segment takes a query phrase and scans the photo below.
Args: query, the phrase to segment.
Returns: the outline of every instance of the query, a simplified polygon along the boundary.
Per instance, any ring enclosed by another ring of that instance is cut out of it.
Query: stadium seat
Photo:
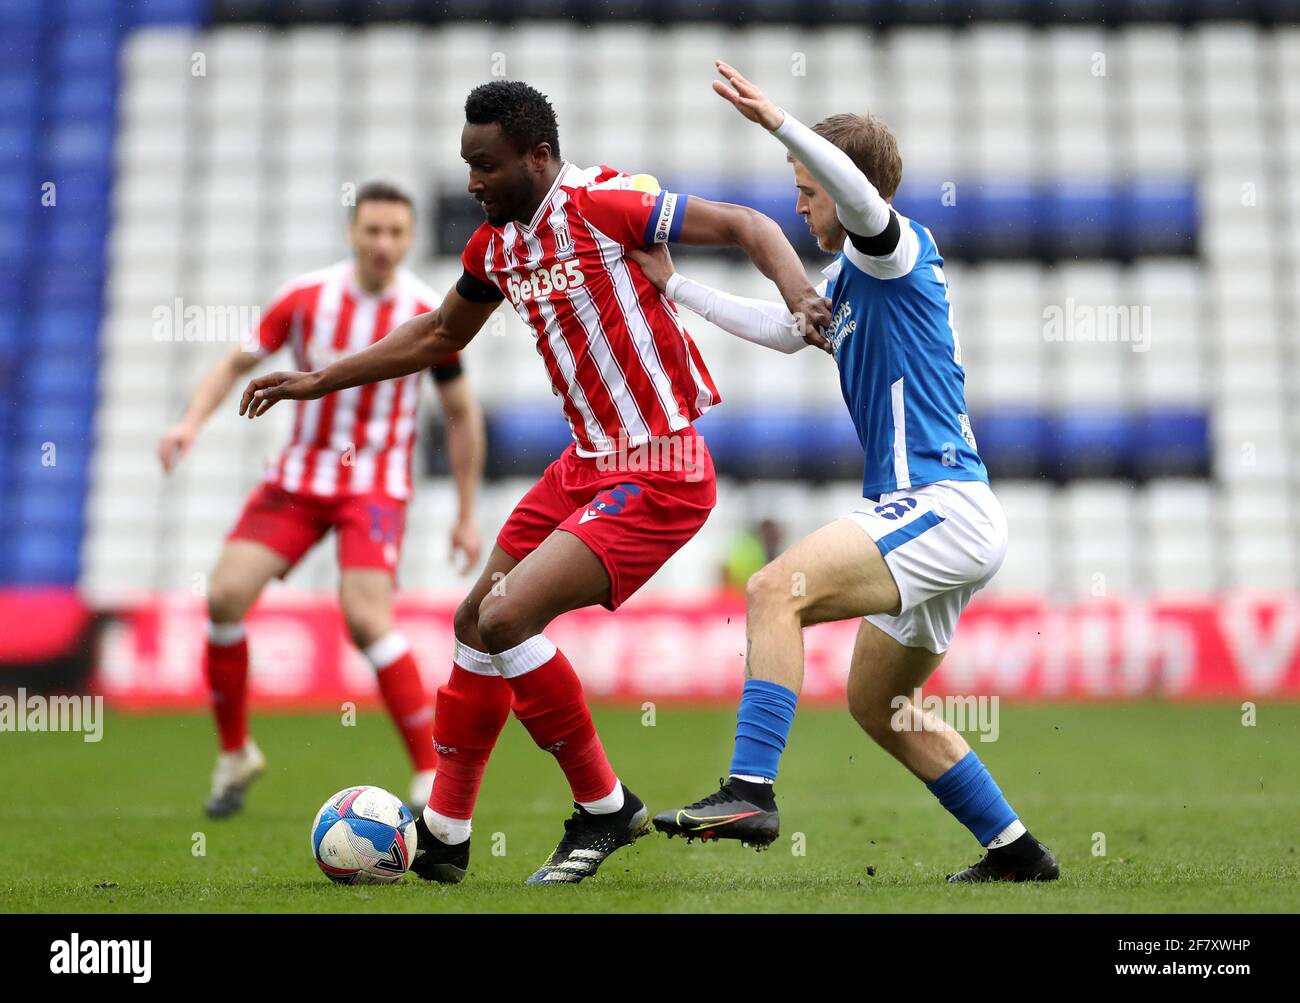
[[[1190,29],[1150,23],[1099,29],[1000,23],[907,25],[874,35],[859,24],[807,29],[677,24],[654,37],[633,23],[374,26],[351,32],[327,23],[272,32],[232,24],[196,31],[204,4],[191,0],[131,4],[130,19],[149,26],[123,37],[117,135],[102,126],[113,88],[88,89],[88,75],[112,73],[91,41],[114,29],[87,0],[74,2],[84,27],[52,34],[51,59],[66,71],[46,95],[24,74],[0,73],[0,244],[21,249],[42,217],[22,215],[47,161],[57,166],[61,209],[79,200],[112,204],[112,227],[70,213],[43,230],[35,281],[0,279],[0,357],[31,341],[83,354],[101,332],[104,358],[97,377],[43,366],[23,373],[23,389],[75,400],[93,386],[99,395],[92,500],[139,482],[142,497],[158,495],[161,479],[125,456],[149,456],[159,428],[177,412],[214,345],[170,346],[162,354],[150,336],[152,309],[182,294],[185,302],[261,302],[292,273],[343,256],[339,184],[362,175],[398,177],[413,187],[428,218],[468,204],[455,151],[467,89],[493,75],[493,53],[506,53],[506,72],[541,81],[559,105],[566,156],[654,173],[670,186],[758,206],[782,222],[814,268],[823,263],[796,217],[782,151],[709,92],[710,61],[720,45],[763,80],[780,73],[787,105],[809,122],[829,110],[873,109],[898,130],[906,167],[899,208],[930,226],[945,255],[964,352],[972,422],[1013,526],[1013,547],[997,587],[1090,593],[1089,562],[1106,566],[1109,586],[1210,588],[1250,577],[1283,583],[1295,554],[1274,574],[1250,520],[1210,533],[1211,484],[1177,480],[1172,502],[1158,492],[1165,478],[1214,476],[1232,492],[1266,489],[1295,511],[1294,453],[1300,430],[1289,417],[1298,368],[1289,347],[1298,296],[1284,277],[1300,259],[1300,198],[1288,181],[1300,168],[1300,33],[1241,26]],[[727,401],[700,424],[725,466],[839,471],[834,491],[855,492],[861,462],[851,424],[843,419],[830,361],[812,352],[777,358],[687,317]],[[470,373],[490,410],[494,472],[524,476],[568,441],[528,331],[503,310],[466,355]],[[198,513],[164,530],[196,560],[213,556],[222,505],[235,506],[220,473],[238,466],[241,491],[284,429],[212,424],[191,479],[168,484],[178,511]],[[1112,344],[1053,344],[1044,338],[1044,310],[1070,298],[1090,306],[1150,306],[1150,351]],[[1084,516],[1088,491],[1066,502],[1079,477],[1110,471],[1146,481],[1131,503],[1133,561],[1114,563],[1095,521]],[[165,532],[95,504],[88,504],[87,581],[111,584],[99,561],[123,562],[114,524],[144,553],[155,553]],[[680,254],[682,271],[747,295],[773,295],[751,267]],[[7,10],[6,54],[42,52],[40,5],[22,0]],[[440,258],[411,264],[443,289],[456,279],[458,243],[439,236]],[[716,571],[714,550],[665,569],[665,591]],[[98,294],[59,295],[60,288],[95,276],[96,242],[107,245],[103,325]],[[483,505],[502,517],[527,484],[492,484]],[[459,587],[431,557],[411,565],[446,588]],[[89,416],[54,415],[51,426],[86,437]],[[307,568],[302,581],[329,585],[329,554]],[[166,572],[151,565],[130,580],[148,587]],[[45,145],[34,123],[47,109],[55,115]],[[1243,205],[1242,176],[1253,179],[1259,204]],[[228,0],[228,13],[281,7]],[[804,77],[792,73],[792,51],[810,55]],[[206,54],[206,77],[190,75],[194,52]],[[1067,482],[1060,489],[1032,479],[1046,471]],[[943,204],[943,181],[955,181],[956,205]],[[327,2],[294,13],[315,18],[333,9]],[[1105,76],[1092,75],[1094,53],[1106,55]],[[726,546],[721,527],[707,546]]]

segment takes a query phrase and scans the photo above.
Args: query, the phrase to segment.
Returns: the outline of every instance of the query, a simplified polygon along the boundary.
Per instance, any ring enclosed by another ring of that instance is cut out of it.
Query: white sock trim
[[[394,630],[367,647],[361,652],[375,671],[380,671],[388,667],[404,655],[410,650],[409,643],[403,634]]]
[[[490,654],[472,648],[457,640],[455,644],[454,663],[461,668],[472,673],[485,676],[493,676],[498,674],[495,668]]]
[[[517,677],[534,670],[554,658],[557,651],[556,645],[543,634],[539,634],[528,639],[515,647],[491,656],[492,664],[501,675],[508,679]]]
[[[774,785],[774,780],[770,778],[753,775],[731,774],[730,777],[736,779],[755,784],[761,784]]]
[[[602,798],[592,802],[578,802],[582,808],[593,814],[612,814],[622,809],[625,799],[621,782],[616,778],[612,791]]]
[[[985,845],[987,849],[998,848],[1009,844],[1017,839],[1027,831],[1026,827],[1017,817],[989,843]]]
[[[432,834],[442,842],[451,845],[457,845],[466,841],[470,838],[472,823],[471,819],[458,819],[443,815],[426,806],[422,813],[424,822]]]
[[[221,624],[210,622],[208,628],[209,641],[216,646],[230,646],[236,644],[245,638],[245,626],[242,621],[237,623]]]

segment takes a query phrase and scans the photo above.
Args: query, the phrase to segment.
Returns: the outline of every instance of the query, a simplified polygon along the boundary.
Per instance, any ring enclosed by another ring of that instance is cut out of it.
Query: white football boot
[[[216,819],[229,817],[242,810],[245,790],[266,770],[266,759],[250,737],[239,751],[220,753],[213,771],[211,795],[204,808],[209,817]]]

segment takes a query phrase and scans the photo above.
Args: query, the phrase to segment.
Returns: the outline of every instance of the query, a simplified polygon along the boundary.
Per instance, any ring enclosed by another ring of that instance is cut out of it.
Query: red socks
[[[597,734],[578,676],[565,656],[543,635],[538,635],[513,648],[492,657],[493,663],[505,678],[514,694],[514,713],[538,745],[555,756],[569,782],[575,802],[595,802],[607,797],[615,787],[617,779]]]
[[[439,764],[434,745],[433,712],[415,662],[405,638],[398,634],[390,634],[364,650],[364,654],[375,669],[379,689],[384,703],[407,748],[413,767],[417,771],[433,770]]]
[[[489,757],[510,712],[512,693],[505,680],[495,673],[487,656],[457,645],[457,662],[473,661],[476,669],[485,667],[491,674],[481,674],[454,663],[448,683],[438,689],[433,732],[438,751],[438,766],[428,807],[439,814],[450,818],[467,820],[471,818]]]
[[[206,673],[210,689],[214,714],[219,734],[221,752],[232,752],[242,749],[247,739],[247,683],[249,660],[247,639],[244,635],[242,624],[220,624],[212,626],[206,648]]]

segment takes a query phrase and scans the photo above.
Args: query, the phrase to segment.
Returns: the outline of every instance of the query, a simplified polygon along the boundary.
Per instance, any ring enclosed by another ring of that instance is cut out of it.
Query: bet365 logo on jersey
[[[576,259],[572,259],[562,262],[558,262],[548,268],[538,268],[531,272],[529,276],[521,280],[509,278],[505,284],[513,305],[517,306],[521,303],[541,299],[547,299],[555,292],[563,293],[583,285],[585,278]]]

